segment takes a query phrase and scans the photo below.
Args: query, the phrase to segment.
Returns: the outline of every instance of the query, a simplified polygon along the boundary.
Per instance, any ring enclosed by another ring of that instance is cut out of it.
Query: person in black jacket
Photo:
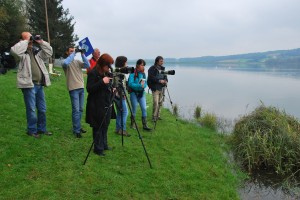
[[[161,56],[157,56],[155,60],[155,61],[154,65],[149,68],[148,73],[148,78],[147,83],[149,88],[151,89],[153,98],[153,105],[152,120],[155,121],[158,119],[161,119],[160,113],[160,109],[163,103],[164,99],[164,89],[168,82],[166,75],[161,74],[159,71],[164,70],[163,63],[163,57]]]
[[[96,65],[92,71],[88,75],[86,88],[88,93],[86,111],[86,121],[93,129],[94,153],[100,156],[104,156],[104,150],[111,150],[107,143],[107,133],[112,113],[115,110],[112,108],[113,88],[111,82],[111,78],[108,76],[110,67],[114,62],[113,58],[108,54],[104,54],[100,56],[100,57]]]

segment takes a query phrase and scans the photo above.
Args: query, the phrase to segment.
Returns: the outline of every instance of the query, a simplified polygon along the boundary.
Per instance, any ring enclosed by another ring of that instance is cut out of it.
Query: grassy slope
[[[164,120],[157,122],[156,130],[151,133],[140,131],[154,169],[150,168],[140,140],[136,131],[129,130],[132,136],[124,139],[124,146],[122,146],[121,137],[114,134],[115,120],[111,121],[108,137],[109,143],[114,149],[108,152],[104,158],[91,153],[86,165],[82,165],[92,141],[91,130],[83,121],[83,126],[89,131],[80,139],[74,138],[71,129],[71,107],[68,93],[65,86],[65,78],[62,76],[52,81],[52,86],[45,89],[47,105],[47,125],[49,130],[53,132],[53,136],[43,136],[40,140],[25,135],[26,129],[25,109],[21,91],[16,88],[16,75],[15,71],[9,71],[8,74],[0,76],[0,160],[0,198],[7,199],[124,199],[238,199],[238,179],[224,156],[225,152],[224,138],[214,132],[180,120],[176,121],[169,111],[163,110],[162,116]],[[141,128],[140,112],[139,111],[137,122]],[[148,105],[151,106],[151,98],[148,98]],[[148,117],[151,112],[151,107],[148,108]],[[152,123],[148,124],[153,127]]]

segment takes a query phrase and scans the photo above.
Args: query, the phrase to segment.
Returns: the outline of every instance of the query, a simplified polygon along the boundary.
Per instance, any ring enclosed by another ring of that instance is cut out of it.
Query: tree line
[[[70,15],[69,10],[62,7],[62,0],[0,0],[0,52],[9,51],[11,46],[18,42],[22,31],[28,31],[34,34],[39,34],[44,40],[48,41],[46,18],[46,6],[47,8],[48,22],[50,43],[53,48],[53,59],[62,57],[67,47],[74,46],[78,38],[76,34],[74,34],[74,17]]]

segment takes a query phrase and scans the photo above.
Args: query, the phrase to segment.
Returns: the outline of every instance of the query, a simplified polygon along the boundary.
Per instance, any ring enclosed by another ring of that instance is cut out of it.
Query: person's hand
[[[167,83],[167,81],[165,80],[160,80],[160,83],[166,85]]]
[[[107,84],[109,83],[112,78],[108,77],[104,77],[103,80],[104,83]]]
[[[28,32],[22,32],[21,36],[22,38],[22,40],[26,40],[30,41],[30,37],[33,36]]]
[[[142,87],[143,88],[144,88],[145,82],[144,80],[141,80],[140,83]]]

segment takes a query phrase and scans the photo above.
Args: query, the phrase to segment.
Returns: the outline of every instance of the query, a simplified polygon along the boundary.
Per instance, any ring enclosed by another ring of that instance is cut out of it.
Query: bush
[[[194,118],[197,120],[201,117],[201,113],[202,109],[200,106],[196,106],[194,114]]]
[[[205,113],[204,116],[199,119],[201,125],[205,127],[209,128],[215,131],[217,130],[217,116],[215,114],[209,113]]]
[[[177,104],[175,104],[173,108],[173,113],[177,118],[179,115],[179,109]]]
[[[242,117],[235,125],[232,137],[232,145],[233,143],[235,157],[250,171],[264,168],[267,169],[273,170],[280,175],[287,175],[296,173],[300,168],[300,150],[299,152],[300,144],[300,124],[298,120],[292,116],[280,111],[274,107],[266,107],[262,105],[258,107],[251,113],[247,116]]]

